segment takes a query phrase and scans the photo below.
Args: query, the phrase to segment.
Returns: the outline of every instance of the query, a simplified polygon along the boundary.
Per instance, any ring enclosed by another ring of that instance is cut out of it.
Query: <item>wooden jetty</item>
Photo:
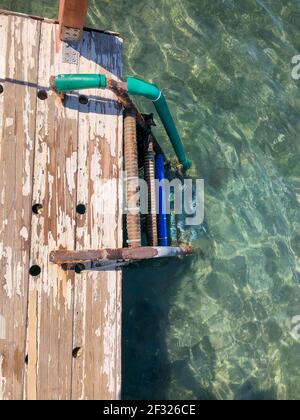
[[[67,271],[49,261],[50,252],[61,249],[81,250],[105,248],[122,248],[122,216],[119,210],[123,196],[119,184],[112,182],[104,187],[101,181],[117,179],[122,168],[123,110],[111,91],[88,90],[84,96],[74,94],[66,95],[64,102],[50,89],[49,78],[58,73],[103,73],[116,81],[122,77],[122,40],[117,34],[85,29],[78,44],[61,42],[59,34],[67,32],[56,21],[9,12],[0,11],[0,189],[1,205],[0,228],[0,399],[116,399],[120,397],[121,375],[121,284],[122,276],[120,271],[96,272],[92,271],[84,272]]]

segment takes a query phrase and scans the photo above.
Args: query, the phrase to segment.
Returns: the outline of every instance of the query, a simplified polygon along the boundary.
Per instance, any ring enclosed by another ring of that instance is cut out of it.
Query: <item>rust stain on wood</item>
[[[76,275],[49,262],[49,254],[56,249],[82,249],[106,247],[117,248],[122,246],[122,225],[119,210],[121,192],[117,180],[122,164],[122,111],[113,92],[87,91],[86,96],[93,95],[88,105],[80,105],[77,94],[67,95],[64,104],[49,87],[50,76],[58,73],[101,72],[118,81],[122,73],[122,41],[119,37],[96,31],[85,31],[77,49],[82,53],[77,65],[64,63],[55,43],[59,29],[57,22],[0,12],[0,76],[4,90],[0,95],[0,253],[1,257],[0,308],[0,399],[114,399],[120,397],[121,321],[121,272]],[[78,203],[86,204],[87,214],[82,216],[75,212]],[[32,204],[40,204],[43,211],[32,212]],[[81,348],[81,357],[72,357],[74,348]],[[45,89],[46,94],[37,96],[38,91]]]

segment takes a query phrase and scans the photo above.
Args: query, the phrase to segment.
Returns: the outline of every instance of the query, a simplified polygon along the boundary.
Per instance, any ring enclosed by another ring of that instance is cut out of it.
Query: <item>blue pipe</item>
[[[168,230],[166,204],[166,193],[164,187],[160,185],[158,195],[159,208],[158,209],[158,238],[159,246],[169,246]],[[155,167],[156,177],[157,181],[165,180],[164,161],[164,157],[161,153],[156,156],[156,162]]]

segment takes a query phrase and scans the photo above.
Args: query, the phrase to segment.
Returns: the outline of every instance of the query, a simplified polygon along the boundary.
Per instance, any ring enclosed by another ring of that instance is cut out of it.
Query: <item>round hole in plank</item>
[[[29,271],[30,275],[36,277],[36,276],[40,275],[41,271],[41,270],[40,266],[36,265],[32,265],[34,266],[31,266]]]
[[[80,215],[84,215],[86,212],[86,206],[83,204],[78,204],[76,208],[76,212]]]
[[[2,94],[4,90],[3,86],[4,85],[0,84],[0,94]]]
[[[84,264],[76,264],[75,267],[75,271],[77,274],[81,274],[85,269],[85,268]]]
[[[24,361],[27,366],[28,364],[28,353],[25,357],[25,360]]]
[[[76,347],[72,350],[72,354],[73,358],[77,359],[78,358],[82,355],[82,348],[80,347]]]
[[[47,94],[46,90],[39,90],[37,95],[40,100],[46,100],[48,98],[48,94]]]
[[[80,95],[78,99],[80,103],[80,104],[85,105],[87,105],[89,101],[87,96],[83,95]]]
[[[32,210],[34,214],[39,215],[43,212],[43,206],[41,204],[37,203],[32,206]]]

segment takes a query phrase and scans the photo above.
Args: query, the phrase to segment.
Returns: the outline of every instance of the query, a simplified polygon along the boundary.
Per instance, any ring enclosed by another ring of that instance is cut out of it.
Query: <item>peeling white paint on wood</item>
[[[29,236],[27,227],[25,226],[23,226],[20,231],[20,236],[26,241],[27,241]]]
[[[117,178],[122,166],[122,114],[115,102],[115,96],[110,92],[101,90],[101,100],[88,104],[89,114],[85,105],[79,113],[78,174],[77,185],[78,203],[88,203],[87,215],[78,221],[76,232],[77,249],[83,249],[122,245],[121,213],[118,215],[120,191],[119,185],[113,178]],[[110,399],[120,398],[120,347],[121,325],[115,297],[121,298],[121,273],[81,273],[76,283],[75,292],[74,323],[74,346],[82,346],[84,350],[81,357],[73,361],[73,378],[74,398],[86,399],[95,398],[103,394]],[[111,58],[103,50],[109,51],[110,38],[102,34],[85,33],[81,44],[80,73],[107,73],[107,69],[111,70],[110,77],[121,76],[121,42],[116,59],[117,67],[113,67]],[[100,96],[99,91],[91,89],[85,93],[94,97]],[[94,361],[94,371],[89,364],[91,354]],[[87,57],[93,58],[90,62]],[[112,41],[116,44],[116,38]]]
[[[77,152],[73,152],[71,156],[66,159],[66,174],[68,186],[70,194],[72,194],[75,189],[76,184],[77,166]]]
[[[0,314],[0,340],[5,340],[6,338],[6,320],[4,316]]]
[[[3,367],[4,359],[2,355],[0,355],[0,400],[4,400],[7,399],[6,396],[6,384],[7,380],[4,376]]]
[[[5,80],[9,78],[11,80],[2,82],[4,90],[0,97],[0,184],[1,198],[0,221],[0,247],[1,255],[0,276],[2,280],[0,287],[0,303],[1,325],[0,356],[1,360],[0,399],[21,399],[23,395],[25,364],[23,363],[25,356],[24,345],[26,338],[27,302],[29,259],[29,242],[32,199],[32,174],[33,148],[35,124],[36,89],[29,87],[27,82],[36,83],[37,76],[38,50],[40,21],[28,19],[12,15],[4,15],[0,13],[0,77]],[[14,83],[15,80],[23,83]]]
[[[13,295],[13,266],[14,262],[12,258],[13,256],[13,252],[11,247],[5,247],[4,250],[2,257],[3,258],[5,262],[4,277],[5,282],[4,287],[4,289],[8,298],[11,299]]]
[[[42,101],[36,98],[37,89],[25,84],[5,83],[4,95],[0,95],[0,195],[2,205],[0,211],[0,250],[2,261],[4,283],[0,291],[0,399],[12,398],[45,399],[114,399],[120,396],[121,370],[121,273],[85,273],[78,275],[49,263],[49,255],[52,250],[60,248],[76,249],[107,247],[120,247],[122,243],[122,222],[120,210],[121,186],[112,178],[117,178],[122,167],[122,112],[112,92],[93,89],[84,92],[96,99],[86,106],[80,105],[77,97],[67,95],[65,107],[55,93],[48,91],[48,100]],[[32,82],[39,86],[49,86],[49,77],[58,73],[102,72],[118,80],[122,71],[122,40],[111,35],[86,31],[79,47],[83,53],[79,65],[63,63],[61,57],[62,46],[57,41],[57,25],[52,22],[17,16],[0,14],[0,77]],[[23,360],[15,373],[14,352],[6,352],[6,346],[20,349],[17,360]],[[31,214],[32,203],[42,203],[43,211],[40,215]],[[30,265],[40,265],[41,273],[36,277],[28,275]],[[87,213],[83,217],[76,214],[76,206],[79,202],[86,205]],[[71,349],[81,347],[80,357],[73,359]],[[28,354],[28,365],[23,364],[24,356]],[[7,317],[7,311],[15,315]]]
[[[5,123],[6,128],[12,127],[14,124],[14,119],[12,118],[6,118]]]
[[[22,192],[25,197],[30,195],[32,189],[31,180],[31,151],[27,149],[26,148],[25,155],[25,163],[24,161],[25,169],[25,179],[23,179],[23,183]]]

